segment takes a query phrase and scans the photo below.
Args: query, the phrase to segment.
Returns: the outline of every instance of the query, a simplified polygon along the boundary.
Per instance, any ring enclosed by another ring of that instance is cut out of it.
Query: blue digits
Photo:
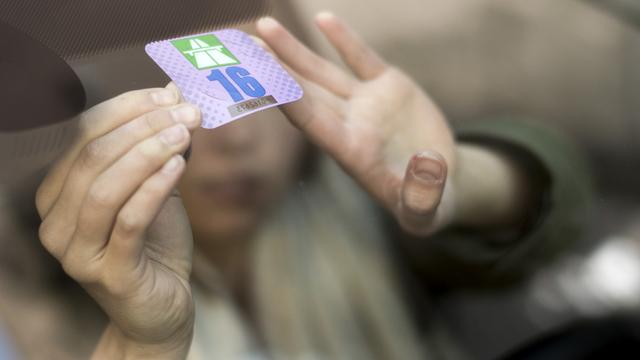
[[[227,74],[240,88],[246,95],[256,98],[264,96],[266,94],[266,90],[263,87],[255,78],[251,77],[249,72],[245,69],[241,67],[234,66],[226,69]]]
[[[247,96],[256,98],[265,96],[266,91],[262,85],[244,68],[236,66],[226,68],[226,74]],[[208,77],[209,81],[219,81],[232,98],[234,102],[239,102],[245,99],[243,96],[231,82],[219,69],[214,69]]]
[[[207,78],[211,81],[217,81],[221,83],[221,84],[229,94],[232,98],[234,102],[239,102],[245,99],[242,95],[219,69],[214,69],[211,73]]]

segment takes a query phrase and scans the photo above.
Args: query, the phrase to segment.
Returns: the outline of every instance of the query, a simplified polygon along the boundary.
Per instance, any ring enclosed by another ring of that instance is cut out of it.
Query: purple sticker
[[[150,43],[146,47],[146,52],[169,76],[177,85],[188,102],[199,106],[203,114],[203,128],[213,129],[253,113],[300,100],[304,93],[300,86],[272,56],[245,33],[238,30],[223,30],[171,40]]]

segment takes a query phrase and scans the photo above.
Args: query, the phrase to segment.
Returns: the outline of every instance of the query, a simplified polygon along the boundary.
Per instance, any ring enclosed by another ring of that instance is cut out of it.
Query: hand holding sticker
[[[146,50],[150,56],[171,78],[179,87],[187,101],[200,107],[203,113],[203,128],[212,129],[259,111],[299,100],[303,97],[303,90],[274,58],[245,33],[237,30],[224,30],[174,40],[157,42],[147,45]]]

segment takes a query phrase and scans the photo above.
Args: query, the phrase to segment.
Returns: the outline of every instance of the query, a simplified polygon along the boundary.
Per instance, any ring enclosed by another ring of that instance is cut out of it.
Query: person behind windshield
[[[421,292],[436,286],[497,286],[517,280],[567,246],[577,236],[588,195],[588,179],[580,159],[562,139],[535,126],[510,119],[476,122],[454,132],[439,108],[406,74],[385,62],[345,24],[328,12],[317,16],[317,25],[351,69],[347,71],[310,51],[274,19],[265,18],[256,25],[260,38],[296,76],[306,92],[302,101],[281,107],[286,119],[273,110],[264,120],[246,119],[212,131],[200,130],[201,110],[183,102],[176,87],[133,91],[98,105],[82,115],[80,137],[51,170],[38,191],[36,204],[42,220],[40,231],[41,242],[110,317],[108,325],[94,353],[94,358],[223,358],[263,357],[284,358],[415,359],[432,352],[421,314],[429,311]],[[192,154],[188,164],[182,155],[191,144]]]

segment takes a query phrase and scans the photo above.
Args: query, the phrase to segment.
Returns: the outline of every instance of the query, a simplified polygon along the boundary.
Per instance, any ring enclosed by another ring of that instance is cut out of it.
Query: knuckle
[[[70,258],[68,254],[65,254],[61,260],[61,264],[63,269],[66,274],[75,280],[82,283],[86,280],[86,275],[83,271],[84,266],[80,266],[77,262]]]
[[[164,114],[164,111],[155,111],[157,112],[148,113],[142,116],[138,122],[142,132],[147,133],[154,133],[163,127],[161,121],[164,117],[159,115]]]
[[[38,236],[41,244],[49,253],[57,259],[61,258],[66,250],[67,245],[70,239],[76,231],[76,225],[64,223],[61,220],[57,219],[55,221],[50,218],[46,218],[40,225],[38,229]]]
[[[160,109],[152,112],[147,113],[139,118],[138,125],[143,133],[148,134],[153,134],[157,132],[165,129],[172,125],[176,124],[173,119],[170,115],[170,110]]]
[[[94,267],[84,262],[80,261],[72,256],[67,252],[64,256],[61,262],[62,267],[66,274],[81,284],[85,285],[90,284],[94,284],[99,282],[99,276],[97,271],[95,271]]]
[[[148,109],[152,107],[152,103],[148,94],[146,90],[134,90],[122,94],[116,97],[112,101],[112,106],[116,108],[122,109],[126,109],[130,111],[140,111]]]
[[[97,185],[93,185],[90,189],[87,195],[87,200],[91,208],[107,208],[115,206],[115,198],[109,188]]]
[[[78,237],[76,234],[70,238],[70,244],[64,251],[59,258],[62,267],[65,273],[78,282],[83,285],[93,285],[99,283],[100,277],[103,269],[101,257],[91,256],[84,245],[83,239]]]
[[[52,222],[48,220],[44,220],[41,224],[38,231],[40,242],[44,246],[46,250],[53,254],[55,247],[56,242],[57,244],[57,235],[56,237],[57,232],[53,229]]]
[[[105,272],[100,276],[98,281],[103,289],[108,293],[118,298],[123,298],[127,296],[131,292],[130,285],[127,281],[125,281],[115,274],[116,272]]]
[[[80,165],[86,168],[93,168],[96,164],[101,163],[105,161],[107,156],[103,148],[101,139],[95,139],[87,144],[83,149],[80,158]]]
[[[179,125],[181,133],[179,139],[166,140],[165,136],[168,132],[176,129],[170,128],[151,138],[141,143],[137,146],[134,149],[133,155],[146,162],[150,165],[155,166],[157,161],[164,160],[167,154],[174,153],[178,149],[186,148],[191,140],[191,136],[184,125]]]
[[[78,140],[84,139],[91,136],[93,127],[93,119],[97,117],[100,111],[99,106],[90,109],[82,113],[78,117],[79,121],[78,122],[78,129],[77,127],[78,135]]]
[[[123,211],[118,215],[117,222],[117,232],[119,236],[124,237],[128,237],[135,236],[145,229],[143,229],[143,222],[140,216],[132,212],[128,211]]]
[[[162,156],[168,150],[168,146],[159,141],[155,141],[151,142],[146,142],[136,146],[133,150],[129,155],[132,160],[132,162],[136,163],[140,170],[149,170],[157,162],[156,159]]]
[[[60,254],[58,259],[64,272],[70,277],[79,283],[84,287],[87,286],[100,288],[104,274],[109,271],[108,264],[105,260],[104,251],[95,252],[92,248],[88,247],[86,240],[84,237],[75,233],[70,239],[69,244]]]
[[[52,202],[49,189],[50,187],[48,179],[45,179],[43,183],[40,185],[36,191],[35,201],[36,209],[40,217],[44,220],[43,218],[47,212],[49,207]]]

